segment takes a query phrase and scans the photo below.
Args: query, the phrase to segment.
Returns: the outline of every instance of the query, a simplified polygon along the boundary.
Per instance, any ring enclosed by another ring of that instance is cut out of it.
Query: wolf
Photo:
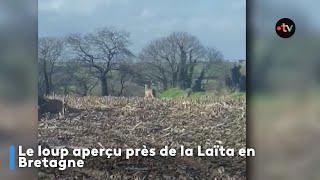
[[[155,98],[155,91],[151,86],[152,83],[151,82],[147,82],[149,83],[145,84],[145,98],[151,98],[151,99]]]

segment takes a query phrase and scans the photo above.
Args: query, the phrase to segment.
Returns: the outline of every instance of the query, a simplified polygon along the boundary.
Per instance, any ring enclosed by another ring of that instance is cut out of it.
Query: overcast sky
[[[246,43],[246,7],[245,0],[143,0],[39,0],[39,36],[62,36],[75,32],[79,33],[90,32],[97,28],[108,26],[112,26],[130,32],[131,48],[134,53],[138,53],[149,41],[159,37],[166,36],[174,31],[182,31],[190,33],[198,37],[204,45],[214,47],[221,51],[226,59],[245,59]]]

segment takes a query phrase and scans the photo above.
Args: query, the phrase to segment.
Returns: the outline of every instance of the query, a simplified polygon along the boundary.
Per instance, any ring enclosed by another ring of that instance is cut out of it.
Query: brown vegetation
[[[68,106],[81,110],[76,113],[66,113],[63,119],[58,120],[55,116],[43,116],[39,124],[39,144],[48,147],[67,147],[72,149],[76,147],[97,148],[103,147],[110,148],[140,148],[144,145],[150,148],[161,148],[167,145],[173,148],[179,149],[181,145],[190,148],[195,148],[200,145],[204,148],[210,148],[217,144],[237,149],[245,147],[246,135],[245,121],[246,117],[244,97],[238,100],[227,97],[214,97],[184,98],[171,100],[149,99],[137,97],[132,98],[102,97],[68,97]],[[115,158],[97,157],[85,159],[86,167],[79,169],[69,169],[62,171],[51,169],[40,169],[40,178],[48,178],[63,179],[70,178],[99,179],[222,179],[245,179],[246,169],[245,158],[239,157],[228,158],[218,157],[201,158],[197,157],[176,157],[168,158],[157,156],[153,157],[138,157],[127,160],[123,158]]]

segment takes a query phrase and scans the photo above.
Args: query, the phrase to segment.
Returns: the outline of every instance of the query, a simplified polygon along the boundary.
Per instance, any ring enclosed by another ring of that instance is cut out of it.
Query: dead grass
[[[173,148],[178,148],[182,145],[191,148],[195,148],[200,145],[204,148],[210,148],[219,142],[225,147],[240,148],[245,147],[246,135],[245,121],[246,117],[244,97],[236,100],[229,97],[202,97],[190,99],[180,98],[182,99],[167,100],[135,98],[99,97],[69,97],[67,101],[73,112],[69,112],[61,120],[52,115],[43,116],[39,125],[39,141],[40,145],[52,147],[60,146],[73,147],[99,148],[98,142],[105,147],[134,148],[140,148],[144,145],[150,148],[161,148],[167,145]],[[155,156],[157,157],[139,157],[128,160],[122,158],[113,158],[97,157],[86,160],[86,167],[81,169],[71,169],[61,172],[54,170],[42,169],[39,176],[44,179],[50,178],[63,179],[78,177],[88,179],[216,179],[246,179],[245,158],[236,157],[230,158],[213,157],[209,158],[192,157],[188,158],[181,157],[167,158]]]

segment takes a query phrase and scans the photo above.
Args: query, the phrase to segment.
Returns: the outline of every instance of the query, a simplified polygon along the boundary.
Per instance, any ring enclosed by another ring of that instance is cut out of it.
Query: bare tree
[[[207,71],[210,69],[213,69],[214,67],[212,66],[220,66],[222,65],[223,70],[222,68],[223,79],[219,81],[223,82],[225,78],[226,74],[226,70],[224,66],[223,60],[223,56],[221,52],[214,48],[206,48],[205,51],[205,53],[202,64],[202,68],[200,74],[195,81],[195,82],[192,88],[193,91],[202,91],[204,90],[202,86],[203,80],[209,77],[205,77],[205,75],[211,74]],[[217,77],[212,77],[215,78]],[[212,78],[211,76],[210,78]]]
[[[52,82],[52,76],[55,70],[55,66],[58,60],[59,61],[60,60],[62,53],[64,44],[62,40],[55,38],[49,38],[45,37],[47,38],[40,38],[38,44],[38,59],[40,74],[40,76],[43,76],[45,94],[48,95],[51,93],[53,87]]]
[[[136,73],[133,69],[134,64],[131,62],[121,62],[123,63],[119,64],[119,69],[110,73],[110,79],[112,79],[110,82],[111,94],[117,96],[127,96],[128,89],[127,88],[130,82],[131,83],[132,83],[134,78],[135,78],[135,73]]]
[[[125,93],[126,87],[126,83],[131,80],[135,73],[134,72],[132,69],[130,64],[128,63],[122,63],[121,65],[120,63],[119,70],[119,77],[120,85],[119,96],[123,96]]]
[[[83,35],[77,34],[72,35],[67,38],[67,42],[70,44],[71,49],[75,54],[77,59],[81,62],[87,67],[94,70],[96,77],[100,80],[101,86],[101,91],[103,96],[109,95],[108,88],[108,73],[113,70],[117,70],[119,68],[119,64],[131,56],[133,56],[131,52],[128,50],[129,40],[129,35],[127,32],[118,30],[111,28],[102,28],[104,29],[99,29],[92,33],[87,34]]]
[[[169,41],[167,37],[163,38],[161,38],[153,41],[144,48],[140,54],[140,59],[144,62],[145,62],[154,78],[162,83],[165,90],[169,85],[173,86],[173,87],[177,85],[177,77],[179,68],[179,56],[177,47]]]
[[[200,59],[201,60],[204,56],[205,52],[203,47],[198,39],[194,36],[184,32],[176,32],[171,34],[168,38],[169,41],[173,44],[177,46],[178,51],[180,55],[179,63],[178,80],[178,86],[183,89],[190,88],[192,84],[193,75],[194,71],[194,68]]]
[[[149,64],[152,69],[153,75],[157,77],[162,83],[166,87],[169,81],[171,85],[173,87],[178,86],[183,89],[190,88],[192,84],[193,75],[195,66],[200,60],[204,58],[205,50],[198,39],[196,37],[184,32],[176,32],[171,34],[167,37],[161,38],[153,41],[143,49],[140,55],[141,60]]]
[[[98,79],[94,77],[90,69],[83,67],[77,62],[69,61],[71,62],[66,63],[66,71],[67,75],[69,78],[68,84],[71,85],[73,82],[76,88],[76,93],[82,95],[82,96],[86,96],[91,93],[93,89],[97,86],[98,82]]]

